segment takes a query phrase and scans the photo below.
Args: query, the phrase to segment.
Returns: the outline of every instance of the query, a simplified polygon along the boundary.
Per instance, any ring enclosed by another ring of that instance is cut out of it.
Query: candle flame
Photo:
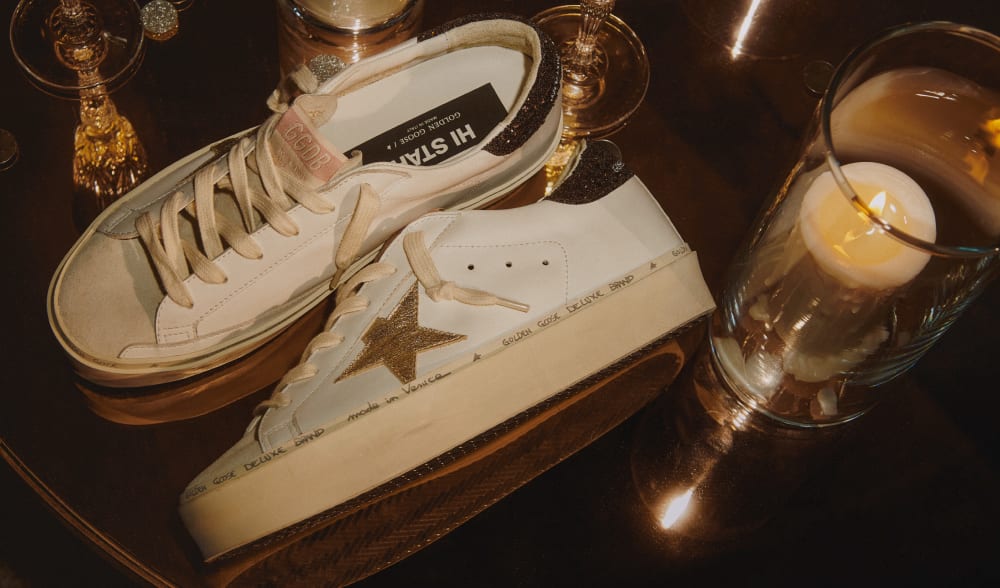
[[[887,202],[891,212],[895,212],[895,206],[888,199],[885,190],[878,192],[870,201],[867,208],[874,214],[881,217],[884,216]],[[873,235],[877,233],[881,233],[881,231],[866,215],[862,214],[862,218],[867,229],[856,235],[850,238],[857,238],[866,235]]]
[[[857,241],[872,236],[883,232],[864,212],[855,211],[861,223],[853,223],[848,227],[843,228],[842,238],[831,242],[831,247],[845,258],[855,258],[848,249]],[[867,206],[872,213],[878,216],[884,216],[887,206],[890,212],[896,213],[895,203],[889,198],[886,190],[880,190],[872,197]]]
[[[693,493],[694,488],[691,488],[679,496],[675,497],[668,505],[661,518],[660,522],[662,529],[670,529],[685,513],[690,503]]]

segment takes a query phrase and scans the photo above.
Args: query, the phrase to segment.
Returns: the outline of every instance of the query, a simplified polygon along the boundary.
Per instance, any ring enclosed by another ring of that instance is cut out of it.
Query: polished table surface
[[[1000,289],[994,284],[916,368],[894,384],[885,401],[856,423],[832,454],[817,463],[762,528],[693,548],[660,534],[634,489],[628,459],[641,413],[425,549],[360,583],[364,586],[430,585],[495,586],[715,584],[724,581],[827,584],[861,582],[996,584],[1000,518],[1000,439],[994,419],[1000,407],[997,353],[1000,348]],[[199,582],[203,571],[175,516],[176,497],[183,484],[238,437],[265,389],[211,414],[180,422],[142,427],[113,424],[94,415],[88,409],[45,319],[45,294],[51,274],[76,237],[70,174],[75,105],[44,95],[29,85],[7,50],[0,52],[0,126],[16,135],[22,153],[15,167],[0,173],[4,329],[3,408],[0,412],[0,450],[16,472],[0,476],[7,518],[9,557],[37,559],[43,581],[71,584],[87,580],[86,572],[62,567],[77,546],[87,543],[117,568],[100,582],[140,580],[187,585]],[[765,2],[746,55],[734,60],[727,45],[749,1],[623,0],[615,11],[645,40],[653,72],[647,97],[629,125],[612,137],[699,255],[708,284],[717,294],[727,266],[756,213],[794,161],[818,97],[807,89],[804,73],[815,62],[838,63],[852,47],[887,27],[909,21],[949,19],[1000,33],[1000,5],[979,0],[909,0],[905,2]],[[141,70],[114,97],[145,143],[154,170],[205,144],[255,124],[268,115],[263,102],[278,79],[274,5],[269,1],[200,0],[182,14],[180,35],[166,42],[149,44]],[[552,3],[532,0],[427,1],[425,28],[473,11],[494,10],[530,16]],[[79,541],[59,541],[48,517],[61,518],[78,533]],[[278,586],[291,581],[279,573],[270,580]],[[13,1],[0,8],[6,23]]]

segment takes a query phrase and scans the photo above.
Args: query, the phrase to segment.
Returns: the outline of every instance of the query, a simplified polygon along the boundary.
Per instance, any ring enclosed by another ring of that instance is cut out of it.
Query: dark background
[[[657,534],[630,479],[629,454],[642,413],[424,550],[362,583],[366,586],[716,585],[725,582],[828,585],[840,584],[997,585],[1000,511],[997,360],[1000,293],[995,284],[913,371],[897,382],[887,400],[863,418],[830,456],[811,465],[803,483],[763,528],[729,540],[693,546],[669,541]],[[701,257],[704,272],[714,292],[751,219],[794,161],[816,99],[802,84],[803,67],[817,59],[836,64],[852,47],[888,26],[916,20],[952,19],[1000,33],[1000,5],[973,0],[895,2],[769,2],[755,46],[763,58],[732,61],[723,42],[741,13],[742,2],[687,3],[661,0],[623,0],[616,11],[644,38],[652,64],[652,82],[634,122],[613,138]],[[38,93],[18,71],[9,49],[0,49],[0,127],[13,131],[22,146],[21,162],[0,174],[4,291],[4,408],[0,410],[0,436],[21,454],[54,456],[42,464],[28,463],[54,480],[87,478],[87,465],[72,458],[83,445],[108,472],[119,454],[168,455],[177,461],[148,464],[184,474],[212,456],[197,454],[204,421],[195,420],[141,435],[91,417],[71,386],[68,369],[46,327],[43,304],[48,278],[75,237],[68,197],[74,105]],[[198,0],[182,16],[180,36],[161,44],[149,43],[142,69],[114,98],[143,138],[154,170],[209,142],[259,122],[268,113],[263,102],[277,80],[274,6],[268,1]],[[118,585],[129,580],[64,527],[6,466],[0,467],[0,585]],[[160,506],[146,499],[138,471],[117,476],[93,475],[84,510],[108,511],[100,496],[114,501],[112,526],[127,527],[128,516]],[[425,27],[481,8],[530,15],[550,4],[538,1],[429,2]],[[214,415],[224,426],[212,438],[234,440],[256,397]],[[135,435],[137,447],[121,447],[120,440]],[[14,2],[6,2],[0,11],[6,23]],[[148,543],[164,539],[139,534],[134,539]]]

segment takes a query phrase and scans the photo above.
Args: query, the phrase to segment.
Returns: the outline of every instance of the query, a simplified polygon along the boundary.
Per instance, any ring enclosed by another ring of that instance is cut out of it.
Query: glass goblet
[[[649,78],[649,65],[644,46],[634,31],[623,21],[611,13],[615,4],[614,0],[582,0],[580,5],[557,6],[539,13],[533,19],[559,46],[563,62],[563,100],[565,135],[573,139],[605,137],[620,129],[641,103],[647,89]]]
[[[80,99],[80,122],[74,133],[73,180],[77,193],[75,206],[78,225],[87,224],[87,219],[136,186],[146,175],[148,167],[145,151],[129,120],[120,114],[108,94],[129,79],[142,60],[143,32],[137,5],[130,0],[21,0],[15,9],[10,28],[10,43],[16,59],[34,85],[46,92],[62,98]]]

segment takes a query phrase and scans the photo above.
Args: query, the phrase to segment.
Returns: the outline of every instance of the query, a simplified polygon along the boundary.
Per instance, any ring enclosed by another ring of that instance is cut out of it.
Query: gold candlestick
[[[76,187],[94,195],[100,209],[137,186],[148,173],[146,153],[129,120],[118,113],[114,104],[101,85],[94,89],[84,91],[81,96],[80,113],[81,123],[75,128],[74,139],[73,180]]]
[[[63,65],[77,73],[80,88],[80,124],[75,128],[74,141],[73,180],[75,187],[95,197],[98,210],[135,187],[145,176],[148,170],[146,153],[129,120],[120,114],[109,96],[98,69],[108,52],[108,45],[99,14],[94,6],[80,0],[61,0],[52,13],[49,21],[56,57]]]

